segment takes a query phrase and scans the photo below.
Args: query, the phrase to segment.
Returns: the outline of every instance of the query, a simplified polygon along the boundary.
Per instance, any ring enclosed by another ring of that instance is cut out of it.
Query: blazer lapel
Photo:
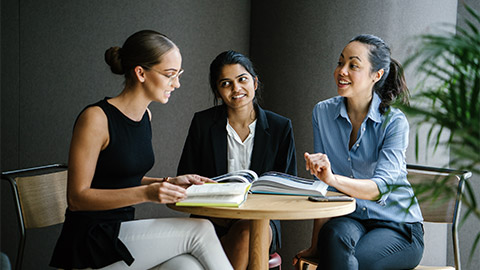
[[[227,165],[227,133],[226,128],[227,118],[226,111],[223,110],[218,112],[218,115],[215,116],[215,123],[211,127],[211,132],[212,136],[211,137],[213,149],[214,161],[217,176],[227,173],[228,168]]]
[[[264,164],[264,159],[265,159],[268,142],[270,140],[270,136],[268,122],[264,110],[257,106],[258,112],[257,118],[257,122],[255,132],[254,144],[252,154],[251,160],[250,169],[258,173],[262,173],[265,171]]]

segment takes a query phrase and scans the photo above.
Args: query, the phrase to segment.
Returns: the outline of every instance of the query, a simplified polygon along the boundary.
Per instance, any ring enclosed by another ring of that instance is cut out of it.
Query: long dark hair
[[[123,75],[124,73],[127,85],[133,81],[133,69],[137,66],[141,66],[147,70],[161,61],[161,57],[167,52],[176,46],[167,36],[152,30],[142,30],[131,35],[125,42],[122,47],[112,47],[106,50],[105,55],[105,61],[110,67],[112,72],[116,74]]]
[[[210,84],[211,90],[214,96],[214,105],[218,105],[218,101],[219,93],[217,86],[217,82],[223,67],[226,65],[239,64],[244,67],[247,71],[253,78],[257,78],[257,88],[255,92],[254,104],[258,104],[259,100],[261,99],[260,92],[261,84],[259,80],[253,64],[249,58],[242,54],[238,52],[232,50],[228,50],[221,53],[213,60],[210,66],[209,80]]]
[[[383,69],[384,73],[381,79],[375,83],[373,89],[379,96],[381,100],[381,103],[378,110],[383,114],[388,109],[392,102],[399,98],[405,103],[408,103],[409,93],[401,64],[397,61],[391,58],[391,51],[388,45],[379,37],[372,35],[362,34],[364,35],[359,35],[353,38],[350,42],[357,41],[369,45],[369,60],[372,66],[371,71],[372,73]]]

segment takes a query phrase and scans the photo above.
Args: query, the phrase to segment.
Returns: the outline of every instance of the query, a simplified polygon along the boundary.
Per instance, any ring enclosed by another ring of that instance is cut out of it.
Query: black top
[[[214,177],[227,173],[228,168],[227,163],[227,109],[225,105],[220,105],[194,114],[177,171],[177,175],[194,173],[208,177]],[[293,175],[297,174],[295,147],[292,125],[290,119],[284,117],[255,105],[257,116],[253,149],[251,159],[250,169],[256,172],[259,176],[268,171],[274,171],[287,173]],[[276,248],[281,246],[281,233],[280,222],[277,220],[272,220],[270,224],[272,228],[273,236],[272,243],[270,247],[270,253],[274,252]],[[217,233],[220,231],[216,225]]]
[[[134,208],[130,206],[122,208],[103,211],[70,211],[67,207],[65,220],[60,237],[57,243],[49,266],[66,269],[77,268],[101,268],[123,259],[129,266],[133,263],[134,259],[126,247],[118,238],[121,221],[134,220]],[[91,186],[97,189],[115,189],[139,186],[144,175],[154,166],[154,155],[151,141],[152,137],[150,120],[147,111],[139,122],[131,120],[105,99],[86,107],[97,106],[101,108],[107,116],[109,133],[109,143],[105,150],[100,152]]]

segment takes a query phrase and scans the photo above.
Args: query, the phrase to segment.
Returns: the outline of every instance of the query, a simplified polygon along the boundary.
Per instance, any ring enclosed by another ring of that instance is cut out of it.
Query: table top
[[[192,214],[206,216],[223,218],[244,219],[266,219],[289,220],[297,220],[332,217],[350,214],[355,210],[355,200],[347,202],[313,202],[309,201],[307,196],[270,195],[262,194],[249,194],[245,203],[238,208],[230,207],[212,207],[204,206],[200,207],[188,206],[176,206],[173,204],[169,204],[168,207],[175,210]],[[327,196],[336,194],[328,192]]]

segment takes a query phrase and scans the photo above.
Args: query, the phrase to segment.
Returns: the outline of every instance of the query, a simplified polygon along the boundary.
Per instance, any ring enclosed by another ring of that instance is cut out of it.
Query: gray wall
[[[131,1],[115,1],[1,0],[1,168],[5,170],[57,162],[67,162],[68,147],[74,119],[84,106],[106,96],[114,96],[121,90],[123,79],[111,73],[103,60],[103,53],[110,46],[121,46],[126,37],[137,30],[148,28],[163,32],[173,39],[181,49],[185,71],[181,81],[182,87],[176,90],[167,105],[152,104],[154,143],[157,163],[149,175],[156,176],[174,175],[189,124],[194,112],[211,106],[212,97],[209,93],[207,76],[209,63],[220,51],[234,49],[251,55],[264,85],[264,107],[275,111],[292,119],[295,133],[299,171],[304,177],[302,153],[313,149],[311,123],[311,111],[315,103],[337,94],[332,77],[334,66],[343,47],[350,38],[359,33],[372,33],[382,37],[391,44],[394,57],[401,61],[414,49],[413,35],[433,31],[432,26],[440,22],[456,23],[457,0],[436,0],[302,1],[301,5],[294,1],[283,0],[271,1],[225,0],[211,1],[174,1],[152,0],[135,3]],[[46,269],[60,227],[34,230],[27,241],[24,269]],[[311,221],[283,221],[283,247],[280,251],[284,269],[291,269],[291,259],[295,253],[310,243]],[[13,259],[17,234],[8,189],[1,185],[1,249]],[[447,247],[447,231],[445,227],[432,228],[435,239],[428,240],[435,250],[426,256],[427,262],[444,260]],[[181,215],[159,205],[144,204],[137,207],[137,218]],[[460,234],[464,266],[473,240],[468,237],[478,231],[478,223],[466,223]],[[448,158],[448,155],[419,162],[442,166]],[[412,89],[416,82],[415,74],[407,72],[407,80]],[[416,164],[413,151],[409,149],[408,161]],[[452,264],[451,251],[448,251],[448,263]],[[479,264],[477,256],[471,266]]]

